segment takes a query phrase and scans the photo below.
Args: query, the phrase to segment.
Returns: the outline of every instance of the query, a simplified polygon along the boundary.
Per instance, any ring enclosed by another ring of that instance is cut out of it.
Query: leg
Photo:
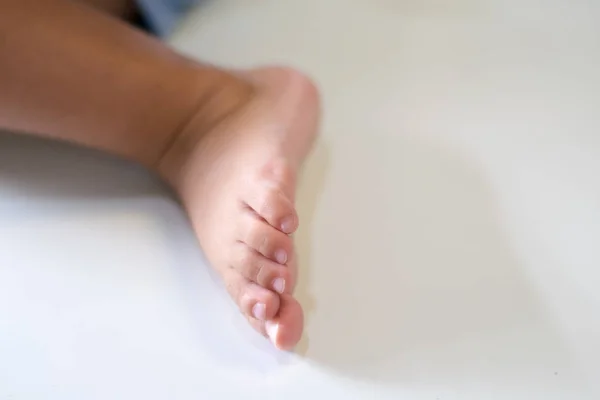
[[[134,0],[78,0],[91,6],[99,10],[107,13],[117,17],[124,20],[130,20],[135,17],[137,12],[137,8]]]
[[[294,70],[275,68],[234,74],[184,58],[157,41],[91,8],[67,0],[2,0],[0,19],[0,97],[0,128],[73,142],[107,151],[137,161],[156,171],[170,183],[180,196],[190,216],[201,246],[212,265],[222,276],[228,290],[253,327],[265,334],[280,348],[292,348],[300,338],[303,320],[301,307],[291,296],[295,282],[296,266],[291,236],[298,223],[294,208],[296,175],[314,140],[318,116],[317,91],[307,78]]]

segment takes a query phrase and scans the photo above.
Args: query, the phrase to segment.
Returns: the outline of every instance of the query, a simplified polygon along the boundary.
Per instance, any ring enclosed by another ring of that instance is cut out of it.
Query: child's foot
[[[295,283],[296,266],[293,242],[290,236],[299,226],[294,204],[297,174],[315,139],[319,112],[317,91],[308,79],[296,71],[279,68],[252,71],[243,75],[242,79],[249,83],[240,103],[209,129],[194,127],[194,121],[179,138],[172,151],[163,160],[163,168],[178,191],[188,211],[202,247],[209,261],[222,277],[229,292],[253,327],[270,338],[278,348],[289,349],[296,345],[302,335],[303,315],[299,303],[291,296]],[[203,111],[220,107],[218,98]]]

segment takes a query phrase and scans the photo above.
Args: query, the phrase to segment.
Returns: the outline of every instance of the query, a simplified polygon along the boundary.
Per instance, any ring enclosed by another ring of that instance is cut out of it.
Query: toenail
[[[276,261],[281,264],[285,264],[287,261],[287,255],[285,251],[280,249],[276,251],[275,256]]]
[[[289,216],[285,218],[284,219],[281,224],[281,229],[284,233],[288,233],[288,234],[293,232],[295,224],[295,219],[293,216]]]
[[[276,278],[273,282],[273,287],[275,291],[281,294],[284,292],[285,288],[285,280],[282,278]]]
[[[257,319],[261,320],[265,320],[266,316],[266,308],[265,304],[261,303],[256,303],[252,309],[253,316]]]
[[[265,329],[267,333],[268,336],[273,344],[277,347],[277,337],[279,328],[279,324],[275,322],[271,321],[267,321],[265,324]]]

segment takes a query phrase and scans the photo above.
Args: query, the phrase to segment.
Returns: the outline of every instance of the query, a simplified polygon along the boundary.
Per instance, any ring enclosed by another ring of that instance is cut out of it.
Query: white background
[[[305,399],[310,398],[379,399],[600,399],[600,3],[589,0],[410,0],[214,1],[192,13],[172,40],[175,46],[196,57],[236,68],[272,62],[294,64],[311,74],[323,89],[325,113],[321,140],[305,169],[299,203],[303,227],[297,238],[302,264],[298,295],[307,310],[307,333],[296,354],[279,353],[246,326],[203,259],[182,210],[160,183],[137,167],[88,151],[7,134],[0,135],[0,399]]]

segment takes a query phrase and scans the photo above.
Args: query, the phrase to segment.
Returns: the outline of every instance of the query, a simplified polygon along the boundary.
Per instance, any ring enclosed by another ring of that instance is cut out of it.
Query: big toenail
[[[279,327],[279,324],[275,322],[271,321],[267,321],[265,324],[265,328],[268,336],[272,343],[277,347],[277,339]]]
[[[252,309],[253,316],[257,319],[261,320],[265,320],[266,318],[266,308],[265,304],[261,303],[256,303]]]
[[[285,264],[287,261],[287,255],[285,251],[280,249],[276,251],[275,256],[276,261],[281,264]]]
[[[275,291],[281,294],[284,292],[285,288],[285,280],[282,278],[276,278],[273,282],[273,287]]]
[[[285,233],[292,233],[294,228],[295,220],[293,216],[289,216],[285,218],[284,219],[281,224],[281,230]]]

